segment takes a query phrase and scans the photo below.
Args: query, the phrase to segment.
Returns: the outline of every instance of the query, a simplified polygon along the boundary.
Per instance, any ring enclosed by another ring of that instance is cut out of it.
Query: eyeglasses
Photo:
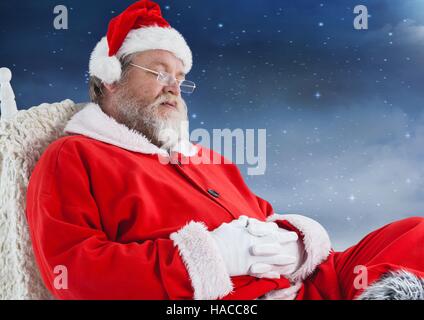
[[[195,83],[191,81],[185,80],[181,80],[177,79],[170,74],[166,72],[158,72],[138,65],[131,63],[130,64],[130,65],[144,70],[153,74],[157,75],[157,81],[162,84],[165,85],[171,86],[175,84],[177,82],[182,93],[192,93],[196,87]]]

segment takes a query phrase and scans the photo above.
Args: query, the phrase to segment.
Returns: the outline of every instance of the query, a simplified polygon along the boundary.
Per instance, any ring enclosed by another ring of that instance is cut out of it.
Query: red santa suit
[[[27,194],[27,214],[36,260],[45,284],[55,297],[62,299],[255,299],[259,298],[294,299],[354,299],[362,290],[353,288],[354,266],[358,262],[370,268],[369,280],[376,281],[387,271],[403,269],[421,277],[424,269],[423,248],[424,223],[422,218],[404,220],[368,236],[363,242],[341,253],[333,252],[327,233],[318,222],[300,215],[277,215],[270,204],[250,191],[236,165],[210,149],[186,141],[179,144],[169,153],[153,145],[142,135],[117,122],[103,112],[98,105],[90,103],[70,120],[65,129],[69,135],[52,143],[43,154],[32,173]],[[209,232],[224,223],[237,219],[241,214],[264,221],[276,221],[280,227],[296,231],[302,240],[306,251],[306,259],[298,270],[287,278],[273,279],[260,279],[249,276],[229,277],[221,256]],[[67,289],[55,286],[56,266],[65,266],[67,271]]]

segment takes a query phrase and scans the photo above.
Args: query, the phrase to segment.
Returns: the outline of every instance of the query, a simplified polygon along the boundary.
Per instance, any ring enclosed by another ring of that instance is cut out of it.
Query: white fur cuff
[[[178,248],[190,277],[194,291],[194,299],[199,300],[210,300],[224,297],[233,290],[233,285],[230,277],[226,269],[225,264],[217,246],[206,227],[203,223],[191,221],[184,227],[178,231],[171,234],[170,237]]]
[[[297,282],[302,281],[314,272],[315,268],[327,258],[330,253],[331,247],[331,243],[328,234],[321,224],[310,218],[301,215],[291,214],[283,215],[279,214],[275,214],[267,218],[267,221],[273,221],[284,220],[288,222],[300,231],[304,237],[303,237],[306,254],[306,258],[302,266],[295,272],[287,277],[293,282]]]

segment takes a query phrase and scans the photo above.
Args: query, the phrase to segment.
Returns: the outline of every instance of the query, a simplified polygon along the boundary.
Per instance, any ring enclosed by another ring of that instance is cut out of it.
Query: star
[[[314,96],[315,96],[316,99],[320,99],[321,95],[320,92],[316,92]]]

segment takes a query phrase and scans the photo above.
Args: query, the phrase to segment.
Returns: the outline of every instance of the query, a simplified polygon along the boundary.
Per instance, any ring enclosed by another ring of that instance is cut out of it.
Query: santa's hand
[[[289,231],[278,227],[277,223],[271,222],[263,222],[253,218],[247,218],[247,227],[248,232],[263,239],[263,243],[256,244],[252,249],[252,254],[258,256],[271,254],[276,255],[281,255],[283,254],[295,258],[295,262],[289,265],[284,265],[276,263],[270,263],[266,265],[260,265],[260,270],[263,271],[258,277],[263,278],[277,278],[289,275],[296,271],[301,265],[304,259],[304,247],[296,232]],[[277,244],[269,245],[269,238],[272,238],[276,240]]]
[[[273,276],[271,268],[292,268],[296,261],[296,257],[281,251],[281,242],[287,241],[278,230],[273,230],[267,233],[262,232],[260,237],[250,233],[247,229],[249,219],[243,216],[229,223],[224,223],[216,229],[211,232],[211,236],[215,241],[223,259],[230,276],[249,275],[260,277],[267,275]]]

